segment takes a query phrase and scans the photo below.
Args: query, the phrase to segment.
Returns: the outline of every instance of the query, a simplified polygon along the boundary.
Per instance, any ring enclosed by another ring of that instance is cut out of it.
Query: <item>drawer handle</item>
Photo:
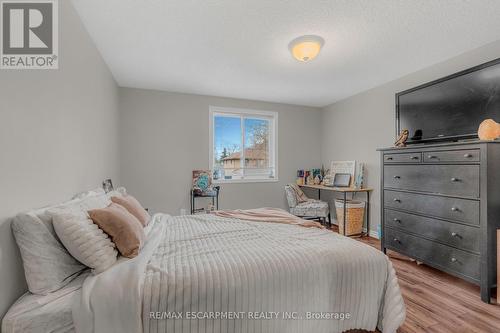
[[[455,232],[451,232],[451,236],[454,237],[458,237],[458,234]]]
[[[450,209],[454,212],[456,212],[460,211],[459,208],[455,207],[453,207]]]
[[[469,153],[465,153],[467,154],[464,154],[464,158],[472,158],[473,156],[473,155]]]
[[[393,241],[397,243],[400,243],[400,240],[398,238],[394,238]]]
[[[436,159],[437,157],[438,156],[432,155],[428,155],[428,159]]]
[[[457,259],[453,257],[451,258],[451,262],[455,263],[456,261],[457,263]]]
[[[394,179],[401,179],[401,177],[397,175],[393,176]]]
[[[410,156],[411,160],[417,160],[420,158],[417,156],[411,156],[411,158]]]
[[[461,180],[458,178],[454,177],[450,179],[452,180],[450,181],[454,182],[458,182]]]
[[[388,157],[385,159],[389,160],[393,160],[393,157]]]
[[[397,218],[394,218],[393,221],[399,223],[401,223],[401,220]]]
[[[400,203],[402,201],[398,198],[394,198],[393,201],[396,202]]]

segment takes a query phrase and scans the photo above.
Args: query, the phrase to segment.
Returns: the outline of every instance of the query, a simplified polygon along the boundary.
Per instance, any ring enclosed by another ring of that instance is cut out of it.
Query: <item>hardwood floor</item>
[[[418,265],[414,260],[388,250],[388,255],[396,271],[403,296],[405,301],[407,313],[404,325],[399,329],[397,333],[411,333],[420,332],[439,333],[443,332],[464,333],[481,333],[485,332],[492,333],[500,333],[500,306],[494,298],[491,304],[483,303],[480,298],[479,287],[445,273],[424,265]],[[380,249],[380,243],[377,239],[369,237],[358,238],[359,241]]]

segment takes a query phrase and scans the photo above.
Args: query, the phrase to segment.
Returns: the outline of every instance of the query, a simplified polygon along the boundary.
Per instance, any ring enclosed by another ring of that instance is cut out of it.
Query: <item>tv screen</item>
[[[409,136],[408,143],[415,143],[442,140],[454,140],[477,137],[477,131],[480,124],[483,120],[491,118],[498,122],[500,121],[500,59],[493,61],[452,75],[400,93],[396,94],[396,113],[397,135],[404,129],[409,129]]]

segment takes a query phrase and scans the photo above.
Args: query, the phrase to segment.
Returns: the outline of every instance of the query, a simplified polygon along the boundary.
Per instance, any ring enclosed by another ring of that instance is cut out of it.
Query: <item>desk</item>
[[[361,192],[366,193],[366,208],[367,234],[369,237],[370,225],[370,192],[374,190],[370,188],[362,188],[358,189],[349,187],[332,187],[321,185],[298,185],[303,188],[316,189],[318,190],[318,199],[321,199],[321,192],[322,190],[335,192],[343,194],[344,210],[343,219],[344,233],[345,236],[346,232],[346,210],[347,194],[350,193],[354,194]]]

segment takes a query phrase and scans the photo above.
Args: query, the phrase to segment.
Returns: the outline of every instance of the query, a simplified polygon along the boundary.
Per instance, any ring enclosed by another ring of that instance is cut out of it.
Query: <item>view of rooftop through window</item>
[[[229,114],[214,114],[213,119],[213,161],[214,179],[244,179],[274,178],[274,167],[271,155],[271,137],[272,123],[273,119],[266,117],[251,116],[227,113]]]

